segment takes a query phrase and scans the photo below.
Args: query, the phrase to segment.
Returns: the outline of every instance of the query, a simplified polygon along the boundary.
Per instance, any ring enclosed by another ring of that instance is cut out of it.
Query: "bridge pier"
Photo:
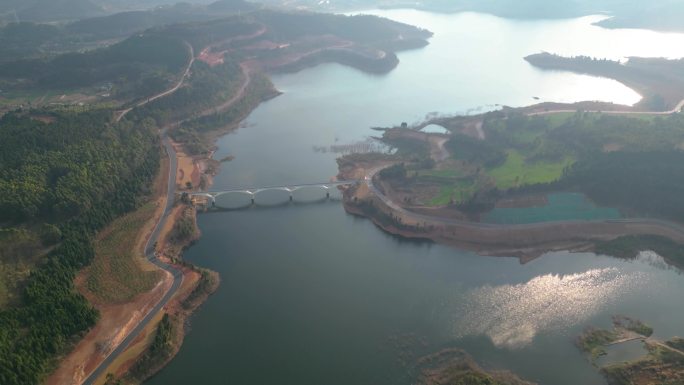
[[[292,202],[293,200],[293,196],[291,192],[289,196],[289,201]]]
[[[329,199],[330,197],[330,193],[327,189],[326,194],[326,199]]]

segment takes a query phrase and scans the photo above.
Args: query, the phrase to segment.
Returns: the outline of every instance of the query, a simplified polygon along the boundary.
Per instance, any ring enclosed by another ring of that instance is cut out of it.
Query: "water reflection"
[[[594,315],[615,298],[649,284],[650,277],[647,273],[635,272],[625,273],[616,268],[603,268],[570,275],[549,274],[537,276],[525,283],[512,285],[486,286],[473,290],[466,295],[463,306],[455,323],[456,332],[459,337],[471,335],[486,335],[497,347],[518,348],[530,344],[539,332],[553,330],[560,330],[582,322]]]
[[[216,207],[226,209],[237,209],[244,208],[248,207],[252,205],[252,195],[242,192],[230,192],[217,197],[215,203]]]
[[[652,267],[662,270],[674,270],[678,272],[680,271],[668,264],[662,256],[653,251],[641,251],[637,256],[636,261],[642,263],[646,264]]]

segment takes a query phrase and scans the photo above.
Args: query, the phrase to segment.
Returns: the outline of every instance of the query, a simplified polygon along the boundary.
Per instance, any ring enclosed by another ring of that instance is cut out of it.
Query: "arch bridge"
[[[353,185],[360,183],[360,180],[346,180],[342,181],[337,181],[316,183],[312,183],[288,185],[282,185],[255,187],[202,192],[188,193],[192,197],[202,197],[206,198],[210,201],[212,206],[214,206],[217,198],[223,195],[233,193],[242,193],[250,196],[251,200],[251,204],[255,204],[255,196],[261,192],[272,190],[278,190],[288,192],[290,202],[294,199],[293,194],[298,190],[311,187],[323,189],[326,193],[326,198],[330,198],[330,189],[338,186]]]

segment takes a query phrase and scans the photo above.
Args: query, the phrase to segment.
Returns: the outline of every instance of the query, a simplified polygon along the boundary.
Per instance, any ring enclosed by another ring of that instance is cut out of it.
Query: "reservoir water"
[[[644,253],[634,262],[590,254],[551,253],[524,265],[512,258],[488,258],[431,243],[409,242],[383,233],[368,221],[347,215],[337,200],[259,208],[199,215],[202,239],[185,253],[187,260],[220,272],[223,284],[192,318],[191,329],[177,358],[147,383],[156,385],[193,384],[401,385],[414,383],[417,358],[449,347],[462,347],[486,368],[511,370],[529,380],[548,385],[604,384],[604,380],[573,345],[573,338],[587,326],[609,327],[612,314],[624,314],[640,319],[654,327],[658,338],[684,334],[684,279],[652,253]],[[564,73],[537,71],[522,60],[523,56],[545,50],[555,53],[617,57],[635,55],[684,56],[684,35],[633,31],[607,31],[591,25],[595,17],[550,21],[514,21],[473,13],[444,15],[413,11],[377,11],[373,12],[430,29],[436,34],[427,48],[398,54],[402,64],[388,75],[370,75],[335,64],[323,65],[294,74],[273,76],[274,85],[285,94],[256,108],[239,130],[218,140],[217,160],[231,154],[236,159],[223,165],[213,187],[218,189],[325,181],[337,173],[334,153],[315,151],[313,147],[360,141],[373,134],[369,127],[416,121],[431,112],[450,114],[492,109],[496,103],[517,106],[533,103],[532,96],[554,101],[601,100],[635,104],[640,96],[614,81]]]

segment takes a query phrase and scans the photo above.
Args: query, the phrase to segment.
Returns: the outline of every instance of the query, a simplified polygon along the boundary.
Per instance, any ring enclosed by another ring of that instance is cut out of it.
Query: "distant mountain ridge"
[[[4,19],[16,21],[34,21],[38,22],[73,19],[103,15],[106,13],[105,9],[91,0],[28,0],[24,1],[10,0],[10,1],[0,5],[0,12],[5,13]]]
[[[176,0],[49,0],[3,0],[0,4],[0,22],[39,22],[72,21],[121,13],[151,10],[158,8],[173,8],[189,10],[200,8],[206,10],[222,12],[230,11],[234,12],[254,10],[257,5],[244,0],[221,0],[214,2],[210,0],[192,0],[184,2]]]
[[[170,6],[158,7],[154,9],[122,12],[109,15],[91,17],[63,24],[27,22],[11,22],[4,27],[0,26],[0,63],[11,60],[49,56],[65,52],[85,50],[100,46],[105,42],[111,42],[154,27],[178,23],[201,22],[223,18],[242,12],[246,13],[259,9],[259,5],[242,0],[221,0],[207,5],[180,3]],[[4,14],[14,20],[13,11],[11,15]],[[62,2],[72,0],[56,0]]]
[[[382,8],[407,8],[438,12],[463,12],[467,11],[487,13],[502,17],[524,19],[551,19],[577,17],[592,14],[603,14],[614,16],[611,20],[599,23],[606,28],[644,28],[665,31],[684,31],[684,1],[678,0],[640,1],[614,0],[559,0],[555,1],[543,0],[330,0],[326,1],[314,0],[261,0],[262,3],[273,6],[301,7],[316,11],[321,10],[340,12]]]
[[[221,0],[207,5],[194,5],[186,3],[179,3],[172,6],[161,7],[151,10],[122,12],[111,15],[85,19],[69,24],[66,28],[70,33],[81,34],[89,34],[93,36],[106,38],[116,36],[126,36],[132,33],[157,26],[183,22],[204,21],[218,18],[240,12],[248,12],[258,9],[258,5],[241,0]]]
[[[315,11],[333,11],[337,12],[368,9],[387,8],[410,8],[438,12],[456,12],[469,11],[489,13],[501,17],[527,19],[561,18],[576,17],[592,14],[605,14],[614,17],[598,24],[607,28],[643,28],[666,31],[684,31],[684,0],[659,0],[655,2],[615,0],[565,0],[559,1],[537,0],[326,0],[258,0],[259,4],[288,8],[303,8]],[[221,0],[217,2],[210,0],[111,0],[3,0],[0,4],[0,23],[21,21],[42,22],[79,20],[123,12],[151,10],[157,8],[193,9],[199,6],[212,11],[222,12],[231,11],[235,12],[248,11],[260,5],[243,0]]]

